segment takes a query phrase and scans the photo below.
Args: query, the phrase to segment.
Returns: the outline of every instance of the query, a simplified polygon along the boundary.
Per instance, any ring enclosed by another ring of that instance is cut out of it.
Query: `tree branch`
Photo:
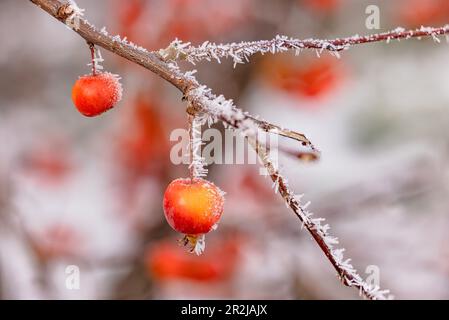
[[[333,245],[338,243],[337,239],[327,234],[328,225],[321,226],[322,219],[317,218],[312,219],[310,214],[306,209],[308,205],[302,205],[299,200],[289,188],[286,180],[279,172],[270,158],[267,147],[257,143],[257,130],[281,135],[298,141],[316,151],[311,142],[302,134],[285,129],[254,117],[237,108],[231,100],[227,100],[221,95],[217,96],[207,87],[198,83],[194,76],[194,72],[181,72],[174,60],[180,53],[171,46],[157,53],[149,51],[117,36],[110,36],[104,28],[99,30],[82,17],[82,10],[76,7],[73,2],[68,3],[60,0],[30,0],[54,17],[69,26],[89,43],[92,43],[146,68],[173,85],[183,93],[183,98],[187,100],[194,114],[202,113],[209,122],[221,121],[225,124],[241,131],[255,149],[275,184],[275,190],[279,192],[288,206],[302,222],[336,270],[345,285],[357,287],[367,299],[384,299],[389,290],[382,291],[365,283],[350,264],[348,260],[343,260],[343,249],[333,249]],[[344,40],[335,40],[334,46],[342,46],[346,45]],[[320,48],[331,50],[322,43]],[[368,39],[364,40],[354,40],[355,41],[373,42]],[[335,47],[333,51],[339,51],[339,47]]]
[[[170,83],[178,89],[185,95],[190,91],[201,86],[193,76],[193,72],[182,73],[179,69],[175,62],[167,61],[158,53],[149,51],[135,44],[117,36],[110,36],[104,27],[100,30],[83,18],[78,16],[78,23],[73,24],[72,21],[68,21],[71,11],[69,10],[66,14],[69,3],[61,0],[29,0],[60,21],[69,26],[82,37],[89,43],[95,44],[128,60],[144,67]],[[219,114],[219,110],[215,110],[218,120],[223,121],[228,125],[238,129],[243,121],[249,120],[261,125],[267,132],[280,127],[258,119],[238,109],[234,105],[234,112],[242,116],[232,121],[224,115]],[[296,138],[306,146],[313,147],[312,143],[302,134],[296,133],[291,138]],[[201,104],[195,104],[199,111],[206,111]],[[293,131],[281,129],[284,132]]]
[[[336,249],[333,247],[339,243],[338,238],[332,236],[327,232],[330,228],[329,224],[321,225],[325,218],[312,218],[313,214],[307,210],[309,203],[302,205],[301,202],[302,195],[295,195],[289,186],[286,178],[282,176],[279,170],[269,156],[269,151],[256,140],[249,137],[248,140],[257,153],[273,182],[275,190],[280,193],[286,204],[300,220],[302,224],[310,233],[337,272],[344,285],[358,288],[361,295],[372,300],[383,300],[393,298],[389,294],[390,290],[382,290],[377,286],[371,285],[365,282],[354,267],[350,263],[350,259],[344,259],[343,254],[345,248]]]

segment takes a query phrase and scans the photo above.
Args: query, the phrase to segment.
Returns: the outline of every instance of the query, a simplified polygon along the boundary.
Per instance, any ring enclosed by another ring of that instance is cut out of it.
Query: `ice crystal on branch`
[[[190,163],[189,167],[191,174],[191,178],[199,178],[206,177],[208,172],[208,168],[205,168],[206,164],[205,159],[201,154],[201,148],[203,144],[201,133],[201,127],[205,122],[205,116],[201,117],[194,115],[189,115],[189,144],[188,148],[190,153]]]
[[[184,246],[189,248],[189,251],[196,254],[197,255],[201,255],[205,250],[206,244],[205,239],[205,235],[203,234],[201,235],[186,235],[181,239],[179,240],[180,244]]]
[[[93,50],[93,58],[91,63],[88,63],[88,66],[92,67],[94,71],[102,70],[104,69],[101,63],[105,61],[104,60],[99,49],[96,47],[94,47]]]
[[[209,115],[211,123],[220,120],[231,125],[234,125],[241,122],[241,121],[246,120],[242,110],[236,108],[232,100],[228,100],[222,95],[217,96],[213,94],[211,89],[203,85],[201,85],[187,92],[186,96],[187,100],[191,102],[194,106],[198,106],[203,110],[201,111],[206,111]],[[240,129],[246,129],[241,126]]]
[[[198,85],[186,92],[185,97],[194,107],[206,114],[209,124],[213,123],[219,120],[223,122],[225,126],[230,126],[241,131],[243,136],[255,136],[258,130],[260,130],[282,136],[299,142],[304,146],[311,148],[316,158],[320,155],[314,145],[302,134],[276,125],[249,114],[236,107],[234,103],[231,99],[227,99],[222,95],[215,95],[209,87],[202,85]],[[192,77],[192,83],[197,84],[196,80],[189,71],[187,76]],[[174,71],[178,72],[176,68]]]
[[[158,53],[163,59],[167,61],[170,60],[175,60],[184,59],[187,57],[184,52],[187,47],[190,46],[190,42],[186,43],[184,43],[181,41],[177,39],[173,40],[168,47],[164,49],[160,49]]]

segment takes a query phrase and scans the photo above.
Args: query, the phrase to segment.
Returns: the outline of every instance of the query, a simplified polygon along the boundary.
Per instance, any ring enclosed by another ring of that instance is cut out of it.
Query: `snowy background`
[[[162,194],[170,180],[188,175],[187,165],[173,166],[170,161],[170,131],[188,125],[180,94],[171,86],[144,69],[102,50],[105,69],[121,75],[125,97],[114,109],[97,118],[85,118],[78,113],[71,102],[71,88],[78,76],[89,73],[89,50],[83,39],[28,1],[2,0],[0,6],[0,299],[109,299],[194,298],[357,299],[357,291],[341,286],[330,263],[271,187],[271,182],[258,174],[258,165],[210,165],[209,178],[227,192],[225,211],[218,229],[207,236],[206,254],[198,258],[177,245],[178,235],[166,224],[162,209]],[[361,275],[367,278],[366,267],[372,264],[380,269],[380,285],[401,299],[449,299],[449,201],[449,76],[448,43],[414,39],[407,41],[361,45],[343,53],[341,60],[324,53],[320,59],[313,53],[255,56],[250,63],[233,68],[232,62],[183,64],[184,70],[198,69],[198,79],[237,103],[239,107],[289,128],[305,133],[323,153],[320,162],[305,164],[284,156],[279,161],[294,190],[304,194],[316,216],[325,217]],[[279,33],[298,38],[330,38],[386,31],[399,26],[406,28],[443,25],[449,22],[449,4],[444,0],[361,1],[357,0],[245,0],[215,1],[211,0],[97,1],[77,0],[90,22],[152,50],[166,47],[175,37],[194,43],[270,39]],[[372,3],[380,6],[381,29],[367,31],[365,8]],[[66,267],[73,264],[80,268],[80,290],[68,290]]]

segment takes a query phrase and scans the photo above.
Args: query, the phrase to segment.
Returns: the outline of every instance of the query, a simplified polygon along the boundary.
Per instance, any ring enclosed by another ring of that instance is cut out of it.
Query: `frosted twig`
[[[300,220],[303,226],[307,229],[336,270],[339,277],[345,285],[359,289],[360,294],[368,299],[375,300],[393,299],[393,296],[389,294],[390,290],[380,290],[378,286],[373,286],[365,282],[354,267],[349,263],[351,259],[344,259],[343,252],[343,248],[338,249],[333,247],[339,243],[337,238],[330,235],[328,231],[330,228],[329,224],[322,225],[324,219],[320,218],[313,218],[313,214],[306,210],[310,203],[303,205],[301,203],[302,196],[296,196],[290,188],[286,179],[280,173],[274,162],[270,158],[268,150],[256,140],[252,137],[248,137],[248,141],[257,153],[268,173],[273,181],[275,190],[280,194],[286,203]]]
[[[91,66],[92,70],[92,75],[96,75],[98,70],[103,70],[103,66],[100,64],[105,61],[104,60],[99,49],[95,47],[95,45],[91,43],[88,43],[91,53],[91,63],[88,64],[88,66]]]
[[[423,27],[413,30],[406,30],[400,27],[388,32],[364,36],[356,35],[346,38],[328,39],[296,39],[281,35],[277,35],[274,39],[246,42],[223,44],[217,44],[206,41],[201,45],[196,47],[178,40],[175,40],[169,47],[173,52],[167,58],[184,59],[194,64],[202,60],[210,61],[214,60],[221,64],[221,59],[232,59],[234,63],[234,67],[238,64],[248,62],[250,57],[257,53],[264,54],[270,53],[274,54],[291,50],[298,54],[305,49],[313,49],[320,53],[324,51],[328,51],[332,54],[338,56],[338,52],[348,49],[354,45],[367,43],[384,41],[388,43],[392,40],[395,40],[426,37],[431,36],[436,42],[440,42],[437,36],[449,33],[449,24],[441,27]]]

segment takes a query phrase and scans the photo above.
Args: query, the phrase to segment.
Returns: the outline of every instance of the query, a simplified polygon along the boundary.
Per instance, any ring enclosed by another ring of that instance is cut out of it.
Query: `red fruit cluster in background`
[[[254,199],[260,203],[265,203],[270,202],[277,201],[277,198],[270,185],[266,183],[266,180],[261,178],[262,177],[253,172],[249,171],[244,173],[242,178],[240,182],[240,186],[236,192],[240,194],[245,191],[245,197],[249,193]]]
[[[130,39],[134,40],[136,28],[134,27],[144,12],[146,4],[148,4],[148,1],[142,0],[128,0],[126,1],[120,1],[117,5],[117,22],[121,28],[120,33]]]
[[[169,0],[160,2],[154,1],[130,0],[132,1],[117,1],[114,7],[116,19],[114,21],[117,27],[115,31],[123,37],[126,37],[132,41],[146,47],[155,49],[165,47],[176,38],[187,41],[199,42],[213,39],[218,36],[239,28],[243,23],[247,23],[250,18],[252,0],[231,0],[232,3],[227,4],[220,1],[210,0]],[[153,27],[156,19],[158,28]]]
[[[144,174],[148,173],[154,169],[156,164],[165,163],[168,157],[169,147],[167,140],[167,135],[163,125],[164,121],[154,101],[142,94],[135,99],[129,114],[125,115],[126,120],[124,127],[121,128],[117,140],[117,156],[124,169],[131,174]]]
[[[66,177],[70,174],[74,167],[68,147],[66,142],[61,141],[60,139],[47,138],[45,143],[40,143],[29,149],[22,157],[22,161],[21,161],[23,170],[27,173],[27,175],[37,179],[39,182],[51,184],[56,184],[64,181]]]
[[[34,235],[32,238],[32,246],[38,258],[43,261],[58,259],[69,258],[76,256],[80,253],[80,238],[77,232],[70,226],[62,224],[54,224],[45,229],[41,234]]]
[[[331,12],[335,10],[341,5],[342,1],[343,0],[301,0],[300,3],[304,3],[305,6],[314,10],[327,13]]]
[[[219,1],[193,0],[172,0],[172,14],[167,24],[166,33],[161,35],[161,41],[177,38],[187,41],[203,41],[207,38],[213,38],[218,35],[223,34],[239,27],[245,20],[249,18],[248,13],[252,11],[249,10],[249,2],[245,2],[246,9],[241,10],[240,16],[229,13],[223,9],[223,4]],[[202,6],[208,10],[197,10],[198,6]]]
[[[414,27],[419,29],[422,25],[427,26],[442,23],[447,23],[449,19],[449,1],[445,0],[409,0],[405,1],[399,1],[395,4],[398,6],[398,20],[405,26],[410,28]]]
[[[345,73],[340,60],[333,57],[322,57],[320,58],[305,60],[303,64],[292,63],[287,59],[278,59],[268,62],[264,72],[269,82],[274,86],[291,94],[307,98],[318,98],[330,93],[338,87],[345,80]]]
[[[210,281],[214,282],[226,280],[234,273],[238,262],[239,250],[239,245],[237,240],[228,240],[212,243],[202,255],[198,256],[191,254],[187,254],[183,248],[171,241],[156,244],[147,250],[145,257],[145,265],[147,272],[150,277],[161,281],[174,280],[188,280],[208,282]]]

